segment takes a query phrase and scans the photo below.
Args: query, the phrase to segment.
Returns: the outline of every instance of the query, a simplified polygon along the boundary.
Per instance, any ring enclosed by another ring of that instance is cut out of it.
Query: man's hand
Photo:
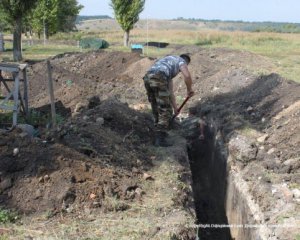
[[[192,90],[191,90],[187,92],[187,96],[190,97],[194,96],[195,92]]]

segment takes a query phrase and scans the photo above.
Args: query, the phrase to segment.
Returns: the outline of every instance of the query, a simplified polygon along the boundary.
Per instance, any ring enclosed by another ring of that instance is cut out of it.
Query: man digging
[[[155,131],[155,140],[154,145],[164,147],[171,146],[166,140],[167,134],[173,114],[176,115],[178,114],[178,110],[174,93],[173,88],[173,78],[180,72],[182,73],[187,90],[187,96],[191,98],[194,94],[192,87],[192,80],[191,75],[188,69],[188,65],[190,62],[190,58],[187,54],[183,54],[179,56],[167,56],[155,62],[153,66],[149,69],[144,77],[144,82],[147,93],[148,99],[151,104],[152,112],[154,117]]]

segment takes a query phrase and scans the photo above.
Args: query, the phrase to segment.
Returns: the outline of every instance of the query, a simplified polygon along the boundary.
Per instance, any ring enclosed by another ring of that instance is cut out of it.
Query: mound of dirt
[[[87,53],[68,53],[51,59],[55,95],[63,120],[54,132],[40,125],[40,138],[30,138],[18,130],[9,133],[1,132],[0,139],[0,189],[1,193],[0,204],[18,209],[25,213],[50,211],[52,215],[58,213],[77,213],[84,209],[88,211],[126,211],[130,206],[129,202],[139,202],[143,198],[141,183],[152,176],[145,173],[153,167],[152,130],[152,121],[147,100],[142,78],[154,60],[142,57],[134,53],[95,51]],[[192,61],[189,67],[193,77],[196,95],[189,102],[183,112],[187,111],[188,106],[195,106],[200,116],[206,119],[208,125],[214,123],[217,127],[217,133],[226,145],[226,152],[231,152],[231,140],[240,134],[245,144],[255,150],[252,158],[245,161],[234,161],[234,167],[238,168],[244,178],[249,184],[254,199],[270,218],[277,208],[285,210],[278,213],[277,218],[287,213],[289,209],[297,210],[296,206],[299,186],[299,143],[299,98],[300,85],[282,78],[274,73],[262,75],[261,72],[268,72],[274,66],[264,58],[247,52],[224,49],[204,49],[194,46],[177,46],[173,54],[190,52]],[[31,106],[44,112],[49,112],[49,104],[47,88],[47,72],[46,61],[31,65],[29,72],[30,100]],[[175,93],[179,105],[187,93],[182,77],[178,76],[174,79]],[[285,208],[284,204],[278,205],[274,198],[281,199],[283,203],[289,203],[292,208]],[[120,199],[122,204],[112,205],[114,198]],[[236,154],[239,144],[234,144],[235,149],[231,154]],[[284,188],[277,186],[284,181]],[[278,194],[274,196],[275,187]]]
[[[151,129],[146,126],[151,126],[149,116],[129,109],[127,105],[114,100],[107,100],[90,110],[87,105],[73,119],[68,119],[55,131],[44,130],[42,139],[23,136],[21,131],[17,129],[10,133],[1,133],[1,167],[1,205],[6,205],[26,213],[50,211],[56,213],[63,211],[71,212],[85,207],[92,208],[100,208],[105,211],[112,206],[106,206],[105,198],[114,197],[124,200],[130,200],[140,197],[135,191],[139,186],[143,173],[151,167],[150,155],[145,146],[151,144]],[[126,205],[122,206],[126,209]]]
[[[64,106],[73,110],[77,104],[88,99],[86,98],[96,95],[101,96],[101,99],[106,99],[110,97],[116,97],[120,99],[124,102],[132,101],[136,101],[141,97],[142,87],[142,80],[138,86],[138,81],[133,82],[143,74],[149,64],[146,60],[141,58],[138,54],[132,53],[96,51],[91,53],[75,53],[65,54],[51,59],[52,72],[52,76],[54,83],[54,94],[57,101],[60,100]],[[47,86],[48,75],[45,61],[33,65],[29,72],[30,84],[29,82],[30,101],[32,106],[37,107],[42,106],[49,102]],[[135,89],[140,89],[137,93]]]

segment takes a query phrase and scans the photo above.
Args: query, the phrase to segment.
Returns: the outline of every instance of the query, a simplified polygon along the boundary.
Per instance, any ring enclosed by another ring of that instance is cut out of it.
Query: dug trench
[[[192,185],[195,207],[197,220],[196,224],[200,227],[198,232],[200,239],[206,240],[211,239],[220,239],[227,240],[232,239],[231,237],[225,206],[227,177],[226,170],[226,164],[227,160],[222,151],[222,144],[216,137],[216,126],[212,124],[205,127],[205,137],[203,140],[197,139],[189,143],[188,148],[188,154],[192,176]]]
[[[230,170],[231,159],[221,134],[220,128],[215,121],[211,119],[207,123],[204,129],[204,139],[197,138],[193,140],[187,140],[187,150],[192,176],[192,188],[196,217],[197,234],[200,240],[209,240],[220,239],[224,240],[245,239],[278,239],[271,230],[263,225],[264,217],[259,208],[250,197],[247,184],[241,177]],[[250,226],[259,226],[254,228]]]
[[[259,78],[250,85],[234,93],[221,95],[196,103],[193,108],[198,110],[197,115],[199,119],[206,119],[205,136],[204,141],[197,138],[188,144],[188,154],[192,176],[192,185],[197,221],[199,239],[294,239],[299,230],[296,226],[298,216],[293,211],[298,212],[296,191],[289,187],[299,182],[298,175],[299,164],[291,166],[289,162],[298,162],[299,153],[294,150],[294,145],[300,140],[294,128],[288,125],[295,120],[299,114],[299,102],[294,92],[290,87],[293,86],[295,90],[299,90],[299,85],[283,80],[277,75],[272,74],[263,78]],[[277,138],[285,136],[290,141],[290,146],[281,140],[281,144],[273,145],[272,138]],[[276,157],[271,146],[283,149]],[[288,136],[280,131],[290,131],[292,135]],[[290,96],[285,95],[286,89],[290,89]],[[282,214],[286,214],[286,220],[282,221]],[[268,164],[278,162],[276,167]],[[249,105],[256,106],[254,111]]]

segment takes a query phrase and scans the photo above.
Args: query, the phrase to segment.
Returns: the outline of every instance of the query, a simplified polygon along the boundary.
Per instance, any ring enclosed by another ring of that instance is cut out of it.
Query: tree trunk
[[[125,31],[124,34],[124,46],[128,47],[129,45],[129,35],[130,31],[128,30],[129,31]]]
[[[43,21],[43,35],[44,41],[44,45],[46,45],[46,22],[44,18]]]
[[[22,38],[22,18],[18,18],[15,23],[13,35],[13,57],[14,61],[21,61],[22,59],[22,42],[21,44]]]
[[[46,40],[49,40],[49,26],[48,22],[46,22],[45,27],[45,34]]]

